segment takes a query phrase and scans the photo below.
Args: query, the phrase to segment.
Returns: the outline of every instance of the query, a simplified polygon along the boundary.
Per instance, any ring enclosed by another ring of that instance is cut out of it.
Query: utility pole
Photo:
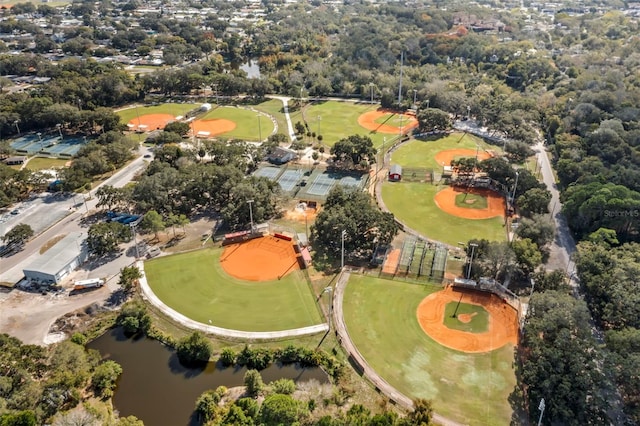
[[[519,174],[520,173],[516,172],[516,178],[514,186],[513,191],[511,198],[511,204],[513,205],[514,200],[517,187],[518,180]]]
[[[404,51],[402,51],[401,54],[400,74],[399,84],[398,101],[398,105],[399,109],[401,107],[402,99],[402,87],[403,69]]]
[[[328,293],[329,295],[329,315],[328,319],[329,331],[331,330],[332,316],[333,299],[332,294],[333,288],[330,286],[324,288],[323,293]]]
[[[261,116],[258,112],[257,116],[258,120],[259,136],[259,142],[262,142],[261,124]]]

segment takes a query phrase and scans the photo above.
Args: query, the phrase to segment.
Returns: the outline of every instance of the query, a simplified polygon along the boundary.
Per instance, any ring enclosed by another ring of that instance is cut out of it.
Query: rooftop
[[[43,254],[35,258],[33,262],[26,267],[25,270],[36,271],[54,275],[66,266],[78,256],[82,252],[83,237],[83,233],[79,232],[72,232],[67,235],[61,240]]]

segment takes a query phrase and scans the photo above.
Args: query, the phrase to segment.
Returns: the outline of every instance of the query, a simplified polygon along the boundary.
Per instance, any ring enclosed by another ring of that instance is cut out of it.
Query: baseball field
[[[233,252],[236,246],[228,246],[224,249],[220,248],[205,249],[158,258],[145,262],[145,271],[149,285],[154,292],[166,305],[192,319],[202,323],[230,329],[246,331],[274,331],[298,328],[318,324],[322,322],[314,297],[302,272],[297,268],[284,267],[279,280],[276,276],[262,282],[259,275],[263,269],[258,265],[250,277],[243,279],[235,277],[226,272],[222,261],[226,257],[229,264],[236,261],[231,258],[243,255],[241,251]],[[244,262],[246,272],[252,270],[252,263],[245,257]],[[237,270],[231,265],[230,272]],[[247,278],[258,278],[251,281]]]
[[[514,344],[508,340],[496,349],[486,352],[469,353],[462,350],[451,349],[439,343],[427,334],[419,321],[419,307],[428,296],[439,295],[441,287],[420,285],[356,275],[352,275],[345,291],[344,308],[344,319],[351,339],[372,368],[393,386],[411,398],[427,398],[433,401],[436,412],[464,424],[473,425],[510,424],[512,412],[508,397],[517,385],[513,368]],[[483,333],[491,320],[500,321],[500,317],[493,318],[490,308],[477,305],[482,301],[463,300],[462,305],[470,305],[458,310],[465,322],[456,320],[462,324],[470,324],[472,319],[482,315],[486,318],[477,318],[472,330],[452,330],[469,335],[472,340],[476,332]],[[443,314],[440,318],[441,327],[447,327],[453,319],[445,319]]]

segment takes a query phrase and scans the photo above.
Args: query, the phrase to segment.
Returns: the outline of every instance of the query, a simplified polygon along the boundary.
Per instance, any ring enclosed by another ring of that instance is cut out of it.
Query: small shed
[[[285,164],[297,157],[296,151],[284,148],[278,147],[273,150],[273,152],[268,155],[267,160],[272,163],[277,164]]]
[[[402,177],[402,167],[396,164],[391,166],[388,175],[388,180],[391,181],[400,181]]]
[[[7,158],[3,162],[7,165],[21,165],[27,160],[27,156],[15,156]]]

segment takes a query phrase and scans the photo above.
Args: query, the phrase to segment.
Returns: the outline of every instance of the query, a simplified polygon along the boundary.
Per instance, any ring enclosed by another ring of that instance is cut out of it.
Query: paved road
[[[272,95],[269,95],[268,98],[276,99],[280,100],[283,104],[283,108],[287,124],[287,129],[289,137],[291,142],[296,142],[296,137],[291,120],[288,107],[288,101],[292,98],[288,97]]]
[[[23,276],[22,270],[38,256],[40,248],[46,243],[58,235],[67,234],[71,232],[86,232],[86,228],[80,223],[86,212],[96,208],[98,200],[94,198],[86,202],[86,205],[73,210],[70,214],[28,242],[23,250],[11,256],[0,259],[0,282],[17,283]],[[141,148],[138,157],[111,177],[97,186],[94,190],[104,185],[110,185],[116,187],[122,187],[132,180],[133,176],[143,168],[146,163],[143,156],[149,152],[147,148]],[[79,200],[82,195],[79,195],[75,197]],[[47,206],[43,204],[43,207],[46,211]]]

